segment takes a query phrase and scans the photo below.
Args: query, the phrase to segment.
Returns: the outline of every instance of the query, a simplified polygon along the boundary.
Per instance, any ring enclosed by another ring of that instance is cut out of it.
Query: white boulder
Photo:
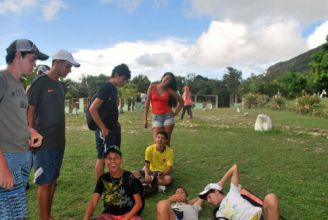
[[[257,131],[267,131],[272,130],[272,123],[270,117],[264,114],[259,114],[257,117],[254,128],[256,132]]]

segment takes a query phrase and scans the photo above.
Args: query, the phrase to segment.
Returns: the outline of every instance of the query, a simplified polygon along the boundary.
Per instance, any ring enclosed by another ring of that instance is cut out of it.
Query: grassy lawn
[[[303,116],[288,111],[276,112],[266,109],[248,110],[248,116],[243,116],[243,113],[237,113],[235,109],[220,109],[205,111],[194,111],[194,120],[177,120],[171,143],[175,153],[174,163],[174,184],[164,193],[159,193],[146,201],[146,207],[143,214],[143,220],[154,220],[156,202],[170,195],[176,186],[183,185],[188,190],[190,197],[195,197],[208,182],[217,181],[233,163],[239,164],[241,184],[261,197],[270,192],[275,192],[280,199],[282,215],[287,219],[328,219],[328,119],[315,117]],[[53,216],[59,220],[64,219],[82,219],[88,201],[93,191],[95,183],[94,176],[94,166],[96,158],[96,153],[93,133],[87,129],[84,115],[77,116],[67,116],[67,145],[61,175],[59,179],[53,207]],[[145,147],[151,143],[151,129],[143,129],[143,112],[127,113],[121,114],[120,119],[122,127],[122,146],[124,162],[123,167],[128,170],[140,169],[143,165]],[[258,113],[265,113],[271,117],[273,124],[273,131],[264,133],[254,131],[254,123]],[[36,188],[34,184],[28,191],[28,200],[30,219],[38,219],[38,211],[36,197]],[[212,219],[212,205],[205,203],[204,208],[200,215],[200,219]],[[102,202],[98,207],[98,212],[102,211]],[[225,191],[229,190],[226,185]]]

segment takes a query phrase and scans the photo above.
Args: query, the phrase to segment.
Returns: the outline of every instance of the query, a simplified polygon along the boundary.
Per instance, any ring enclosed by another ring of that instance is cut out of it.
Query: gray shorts
[[[175,123],[174,116],[172,112],[167,113],[158,115],[154,114],[152,116],[152,127],[162,127],[172,125],[176,124]]]

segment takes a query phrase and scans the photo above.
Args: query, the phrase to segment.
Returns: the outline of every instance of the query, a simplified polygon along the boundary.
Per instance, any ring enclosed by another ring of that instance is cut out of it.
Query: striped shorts
[[[3,152],[4,156],[6,160],[8,166],[14,177],[14,187],[10,189],[5,189],[0,187],[0,219],[5,220],[22,219],[27,218],[28,213],[27,212],[27,208],[25,188],[28,181],[32,158],[30,152],[24,153],[7,153]]]

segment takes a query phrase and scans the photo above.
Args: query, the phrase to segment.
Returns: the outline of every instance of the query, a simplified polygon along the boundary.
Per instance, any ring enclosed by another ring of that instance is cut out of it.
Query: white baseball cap
[[[202,199],[206,200],[207,198],[208,193],[212,190],[217,190],[221,192],[222,194],[222,186],[218,185],[220,184],[214,183],[210,183],[207,185],[206,186],[203,191],[199,193],[199,197]]]
[[[73,66],[75,67],[79,67],[81,65],[75,61],[71,53],[65,50],[61,49],[62,50],[58,50],[52,57],[53,60],[64,60],[68,62]]]

